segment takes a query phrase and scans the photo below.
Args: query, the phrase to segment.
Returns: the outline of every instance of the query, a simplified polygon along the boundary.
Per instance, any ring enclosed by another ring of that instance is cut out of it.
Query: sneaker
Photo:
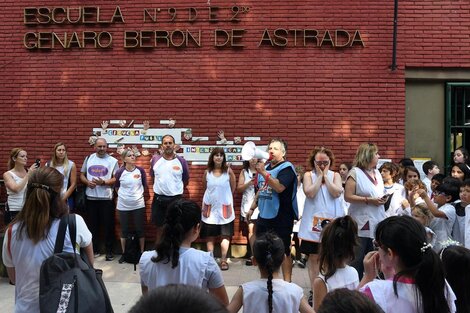
[[[97,258],[101,256],[102,255],[98,252],[95,252],[94,254],[94,258]]]
[[[105,260],[108,261],[112,261],[114,260],[114,256],[113,253],[107,253],[106,256]]]
[[[306,262],[308,261],[304,258],[301,258],[298,262],[297,260],[297,265],[301,268],[305,268],[306,266]]]
[[[252,258],[250,258],[246,260],[245,263],[246,266],[252,266],[253,264],[253,263],[251,259]]]
[[[120,263],[118,264],[121,264],[125,262],[124,257],[124,253],[120,258],[118,262]]]
[[[313,307],[313,292],[311,289],[309,292],[308,300],[308,304],[312,307]]]

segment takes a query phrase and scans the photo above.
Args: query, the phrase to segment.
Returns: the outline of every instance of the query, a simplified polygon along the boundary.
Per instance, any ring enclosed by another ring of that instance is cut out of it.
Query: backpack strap
[[[76,219],[75,214],[69,214],[68,217],[68,224],[70,237],[73,249],[74,251],[74,255],[76,252]]]
[[[58,231],[57,234],[54,249],[54,254],[61,253],[63,250],[64,243],[67,225],[68,223],[68,215],[65,215],[61,217],[61,218]]]

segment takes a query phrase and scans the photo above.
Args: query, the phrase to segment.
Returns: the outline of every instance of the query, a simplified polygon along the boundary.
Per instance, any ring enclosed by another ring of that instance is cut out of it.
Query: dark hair
[[[353,260],[355,256],[354,252],[354,248],[358,243],[358,228],[357,224],[352,217],[347,215],[345,216],[336,218],[323,229],[321,241],[320,245],[319,262],[320,273],[325,276],[325,281],[336,273],[337,268],[342,262]]]
[[[431,160],[430,161],[426,161],[422,166],[423,171],[425,175],[428,175],[430,170],[432,170],[436,165],[437,167],[437,163]]]
[[[451,170],[451,172],[453,167],[458,167],[464,174],[464,178],[461,180],[464,180],[470,178],[470,170],[467,165],[462,163],[460,163],[452,165]]]
[[[460,186],[460,188],[465,187],[470,187],[470,179],[465,179],[467,180],[464,180]]]
[[[403,177],[404,181],[406,181],[406,178],[409,171],[417,173],[418,178],[420,179],[420,174],[417,168],[413,166],[408,166],[404,168]]]
[[[179,313],[183,312],[188,313],[228,313],[228,312],[225,306],[213,296],[209,294],[204,290],[195,286],[170,284],[170,285],[159,287],[149,291],[147,295],[142,296],[136,304],[130,309],[129,313]]]
[[[403,167],[407,167],[410,166],[415,167],[415,165],[412,159],[408,158],[403,158],[399,161],[399,165]]]
[[[167,263],[171,261],[173,269],[178,266],[179,256],[179,251],[181,244],[187,236],[189,231],[200,223],[201,219],[201,209],[197,203],[191,200],[177,199],[170,204],[164,221],[161,240],[156,245],[157,256],[152,258],[153,263],[163,261]]]
[[[352,163],[350,162],[343,162],[339,164],[341,165],[339,166],[344,165],[345,165],[349,172],[352,168]]]
[[[166,135],[162,136],[162,142],[163,144],[163,140],[167,137],[170,137],[172,139],[173,143],[175,143],[175,139],[172,135],[168,134],[164,134]]]
[[[393,182],[396,182],[399,175],[400,169],[398,165],[394,163],[390,162],[385,162],[380,166],[379,171],[380,172],[384,169],[388,170],[390,173],[390,174],[392,177]]]
[[[444,248],[441,253],[441,257],[444,267],[446,278],[456,296],[456,300],[455,302],[457,309],[456,313],[466,313],[470,312],[470,287],[469,283],[470,279],[470,250],[460,246],[449,246],[451,247]]]
[[[356,290],[350,290],[346,288],[340,288],[328,293],[327,293],[320,306],[317,311],[317,313],[383,313],[383,310],[375,303],[366,296],[360,292]]]
[[[268,293],[268,303],[269,313],[273,312],[273,303],[272,299],[273,295],[273,287],[272,285],[273,273],[279,270],[283,262],[285,253],[283,252],[285,251],[283,241],[275,234],[271,232],[267,232],[257,237],[254,243],[253,248],[253,255],[256,260],[258,264],[259,268],[266,271],[268,275],[267,285]]]
[[[414,278],[415,284],[421,295],[417,310],[424,313],[449,312],[449,308],[447,302],[445,293],[446,287],[443,267],[438,256],[427,242],[426,232],[423,226],[413,218],[409,216],[392,216],[380,222],[377,227],[375,233],[375,239],[382,249],[391,249],[399,258],[403,268],[400,272],[396,273],[393,279],[393,286],[395,294],[398,298],[397,287],[397,282],[401,276],[408,276]]]
[[[18,235],[20,239],[23,230],[26,230],[27,237],[36,243],[46,238],[48,234],[54,218],[59,218],[66,214],[68,209],[64,201],[61,200],[60,193],[63,183],[63,175],[52,167],[42,167],[31,173],[28,180],[24,206],[12,222],[15,223],[20,222]]]
[[[457,148],[454,151],[455,154],[455,151],[460,150],[464,157],[464,164],[468,164],[470,161],[470,155],[468,151],[465,147],[461,146]]]
[[[446,196],[451,196],[451,200],[448,202],[453,202],[459,199],[460,186],[447,182],[443,182],[443,183],[436,187],[436,191],[440,192],[445,193]]]
[[[439,182],[440,183],[442,183],[444,179],[446,176],[444,174],[440,173],[435,175],[434,175],[431,180],[435,180]]]
[[[214,170],[215,166],[214,160],[213,160],[215,155],[220,153],[221,154],[223,155],[222,170],[224,173],[228,171],[228,167],[226,161],[226,157],[225,153],[224,148],[220,147],[215,147],[211,152],[209,157],[208,162],[207,168],[208,172],[212,172]]]

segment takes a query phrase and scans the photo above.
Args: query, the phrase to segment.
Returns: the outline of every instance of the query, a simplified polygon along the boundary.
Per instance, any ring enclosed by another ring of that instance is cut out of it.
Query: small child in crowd
[[[435,175],[434,175],[431,180],[431,192],[430,199],[433,200],[434,198],[434,194],[433,194],[436,190],[437,186],[439,186],[443,181],[445,177],[445,175],[440,173]]]
[[[436,241],[436,237],[434,232],[433,230],[429,228],[429,226],[433,218],[433,216],[429,209],[427,208],[425,204],[418,204],[420,205],[415,205],[412,210],[412,216],[425,227],[426,232],[428,241],[432,245],[434,246]]]
[[[461,244],[465,244],[465,220],[466,216],[465,211],[467,205],[470,204],[470,179],[466,179],[462,184],[461,183],[459,197],[460,195],[460,202],[454,204],[456,212],[456,218],[453,226],[452,233],[452,238]]]
[[[354,249],[357,245],[358,237],[357,232],[358,227],[356,222],[349,216],[344,216],[335,219],[325,227],[323,231],[320,245],[319,262],[319,268],[320,274],[314,281],[313,289],[314,299],[314,309],[318,310],[326,294],[336,289],[343,288],[347,288],[353,290],[357,288],[359,284],[359,277],[356,269],[346,264],[354,259]]]
[[[430,224],[430,228],[436,233],[436,245],[433,247],[435,251],[440,251],[442,242],[446,241],[451,238],[452,230],[456,217],[455,207],[451,203],[457,201],[459,194],[459,190],[456,185],[448,183],[444,183],[436,187],[434,194],[434,203],[428,196],[426,190],[422,189],[417,190],[416,192],[424,200],[427,207],[431,212],[434,217]]]
[[[292,313],[300,312],[303,313],[314,313],[314,311],[308,304],[304,297],[302,288],[293,283],[289,283],[283,280],[280,275],[280,267],[285,257],[283,241],[273,233],[268,232],[256,238],[253,248],[253,264],[258,266],[260,273],[261,279],[242,284],[238,289],[232,299],[228,307],[229,312],[234,313],[238,312],[243,305],[243,313],[277,312]]]

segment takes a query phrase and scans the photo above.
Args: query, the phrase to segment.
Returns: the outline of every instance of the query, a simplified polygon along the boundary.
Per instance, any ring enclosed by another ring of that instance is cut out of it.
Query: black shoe
[[[308,261],[304,258],[301,258],[297,263],[297,265],[301,268],[305,268],[306,266],[306,262]]]
[[[312,307],[313,307],[313,293],[311,289],[309,292],[308,300],[308,304]]]
[[[252,258],[250,258],[246,260],[245,265],[248,266],[252,266],[253,264],[252,260],[250,259]]]
[[[120,263],[118,264],[121,264],[125,262],[124,255],[124,253],[120,258],[118,262]]]
[[[107,253],[106,256],[105,260],[108,261],[112,261],[114,260],[114,256],[113,253]]]

